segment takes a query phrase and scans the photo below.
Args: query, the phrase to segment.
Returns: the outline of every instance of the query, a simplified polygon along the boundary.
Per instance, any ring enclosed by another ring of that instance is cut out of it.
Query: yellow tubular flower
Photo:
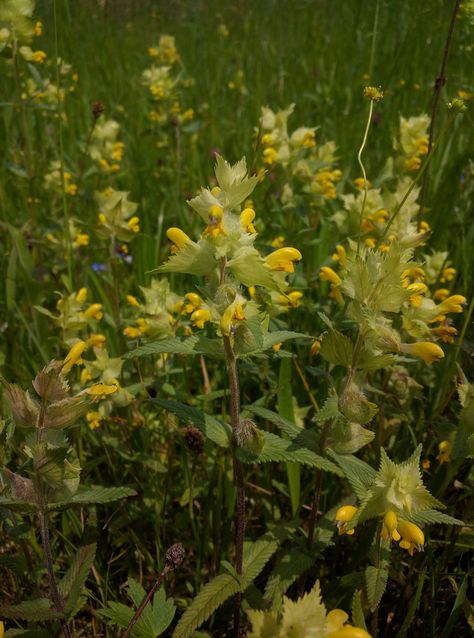
[[[421,165],[421,161],[419,157],[415,156],[413,156],[413,157],[405,161],[405,168],[409,171],[415,171],[419,169]]]
[[[402,539],[399,544],[402,549],[406,549],[412,557],[415,550],[422,551],[425,541],[423,532],[417,525],[399,518],[398,525],[398,530]]]
[[[332,256],[332,260],[336,262],[339,262],[342,267],[344,267],[346,263],[346,251],[344,247],[339,244],[335,246],[335,251]]]
[[[430,329],[433,336],[438,338],[444,343],[454,343],[454,338],[458,333],[456,329],[452,326],[447,325],[443,325],[436,328]]]
[[[81,357],[86,347],[86,343],[81,340],[74,344],[65,358],[63,362],[63,366],[61,370],[62,374],[68,374],[72,367],[77,364],[81,361]]]
[[[327,634],[327,638],[371,638],[370,634],[363,629],[358,627],[354,627],[350,625],[344,625],[342,628],[334,632]]]
[[[261,142],[263,146],[270,146],[274,143],[274,139],[272,134],[270,133],[265,133],[261,138]]]
[[[91,379],[91,375],[87,368],[83,368],[80,375],[80,382],[83,386],[84,385]]]
[[[201,308],[194,311],[191,316],[191,319],[193,326],[203,330],[205,323],[209,321],[211,317],[210,311],[204,308]]]
[[[297,308],[300,306],[300,302],[303,297],[303,293],[299,291],[294,291],[290,293],[287,296],[289,300],[289,306],[292,308]]]
[[[425,276],[425,273],[423,269],[419,267],[415,267],[404,270],[401,274],[401,279],[424,280]]]
[[[272,349],[276,352],[278,352],[281,348],[283,344],[282,342],[277,342],[279,343],[273,344]]]
[[[407,290],[413,294],[416,295],[425,295],[428,290],[428,288],[424,283],[420,282],[417,282],[410,284],[407,286]]]
[[[102,304],[96,303],[95,304],[91,304],[84,313],[84,317],[87,319],[91,319],[93,318],[97,320],[99,320],[103,317],[102,308]]]
[[[437,301],[442,301],[449,297],[449,290],[445,288],[441,288],[437,290],[436,290],[433,295],[433,299]]]
[[[453,280],[456,274],[456,269],[451,267],[446,267],[448,268],[444,268],[441,276],[440,280],[442,283]]]
[[[87,298],[88,291],[87,288],[83,287],[76,294],[76,301],[81,304],[85,302]]]
[[[176,252],[180,249],[184,248],[187,244],[191,243],[191,239],[180,229],[175,227],[170,227],[166,232],[167,237],[172,243],[172,252]]]
[[[411,344],[400,344],[400,351],[423,359],[426,364],[430,365],[434,362],[438,361],[444,357],[444,352],[438,345],[432,342],[419,342]]]
[[[346,532],[347,524],[349,522],[353,519],[357,512],[357,508],[351,505],[347,505],[341,507],[337,510],[335,518],[337,523],[338,533],[340,535],[345,533],[348,535],[353,535],[355,530],[353,529]]]
[[[466,298],[461,295],[452,295],[445,299],[441,303],[438,307],[438,309],[441,314],[456,313],[462,313],[463,309],[462,305],[466,304]]]
[[[312,344],[310,348],[310,357],[312,357],[318,355],[320,351],[321,345],[321,341],[317,339],[315,339]]]
[[[76,248],[83,246],[87,246],[89,243],[89,236],[85,233],[77,233],[74,239],[73,246]],[[68,188],[69,195],[70,194],[75,194],[75,192],[73,193],[71,191],[72,186],[73,186],[77,189],[78,188],[74,186],[76,185],[70,185]]]
[[[105,215],[103,213],[99,213],[98,218],[99,223],[103,225],[104,225],[107,223],[107,219]]]
[[[222,189],[218,186],[216,186],[211,189],[211,194],[215,197],[216,197],[220,194],[221,190]]]
[[[372,249],[373,248],[376,246],[376,239],[371,237],[369,237],[364,240],[367,247]]]
[[[254,221],[255,217],[255,211],[251,208],[245,208],[240,215],[240,220],[241,224],[245,231],[251,234],[255,234],[256,232],[255,228],[252,222]]]
[[[127,295],[126,298],[128,305],[132,306],[137,307],[140,305],[136,297],[132,295]]]
[[[278,249],[284,247],[285,237],[281,235],[272,240],[271,245],[274,248]]]
[[[135,233],[138,233],[140,229],[139,222],[140,221],[138,216],[133,216],[128,220],[127,225],[130,230]]]
[[[98,428],[100,426],[100,422],[102,419],[102,417],[100,413],[96,411],[91,411],[86,413],[86,417],[88,424],[88,425],[91,430]]]
[[[40,37],[43,33],[43,26],[41,21],[37,21],[34,28],[34,34],[36,37]],[[2,638],[2,636],[0,636],[0,638]]]
[[[439,443],[438,447],[439,453],[436,458],[441,464],[445,463],[449,463],[451,460],[452,445],[448,440],[444,440]]]
[[[220,323],[220,327],[222,334],[228,336],[232,336],[235,331],[234,321],[241,321],[245,320],[245,316],[243,306],[241,302],[234,302],[227,307],[222,316]]]
[[[360,190],[364,190],[366,187],[369,188],[371,187],[371,184],[369,180],[364,180],[364,178],[363,177],[359,177],[354,180],[354,186]]]
[[[264,164],[270,165],[274,163],[277,157],[277,153],[276,149],[272,147],[267,147],[263,152],[263,158]]]
[[[103,348],[106,340],[105,336],[101,334],[91,334],[87,341],[87,346],[92,347]]]
[[[226,235],[225,231],[222,224],[223,214],[223,210],[221,206],[217,205],[213,205],[209,210],[208,215],[209,223],[203,233],[203,237],[205,236],[209,236],[213,239],[216,239],[220,235]]]
[[[340,285],[342,280],[336,272],[331,268],[326,266],[322,266],[320,270],[319,274],[321,281],[328,281],[336,286]]]
[[[190,292],[192,293],[186,293],[185,298],[190,302],[185,305],[183,310],[183,314],[189,314],[198,308],[204,303],[202,298],[198,294]]]
[[[255,299],[256,297],[256,290],[255,286],[249,286],[248,289],[248,293],[251,299]]]
[[[126,327],[123,331],[124,336],[128,337],[129,338],[137,338],[141,336],[142,336],[141,330],[140,329],[135,327],[129,326],[130,327]]]
[[[141,334],[144,334],[150,330],[150,326],[146,319],[142,318],[137,318],[136,320],[136,324],[137,324],[140,330]]]
[[[91,397],[93,401],[98,401],[104,399],[108,396],[114,393],[118,390],[118,384],[111,385],[107,385],[102,383],[98,383],[86,389],[86,393]]]
[[[397,529],[398,520],[396,514],[392,511],[388,511],[384,517],[382,532],[382,538],[391,540],[392,538],[396,541],[399,541],[401,537]]]
[[[276,250],[268,255],[266,258],[267,263],[272,270],[288,272],[294,272],[295,268],[293,262],[302,260],[302,256],[300,251],[292,247],[285,247]]]

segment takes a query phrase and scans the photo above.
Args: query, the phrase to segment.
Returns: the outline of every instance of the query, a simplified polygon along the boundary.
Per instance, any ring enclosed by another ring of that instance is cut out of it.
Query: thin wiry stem
[[[360,214],[359,229],[359,233],[357,249],[357,253],[359,253],[360,241],[361,241],[362,229],[363,216],[365,209],[368,189],[367,178],[365,167],[362,160],[362,155],[364,148],[365,148],[372,119],[373,109],[373,100],[370,100],[369,109],[368,119],[367,120],[363,139],[357,155],[358,163],[361,169],[364,181],[364,191],[361,209]]]

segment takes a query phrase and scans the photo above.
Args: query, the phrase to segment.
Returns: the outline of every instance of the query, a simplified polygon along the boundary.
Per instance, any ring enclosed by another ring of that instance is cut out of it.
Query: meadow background
[[[110,357],[120,357],[130,347],[113,323],[117,276],[121,302],[152,282],[151,272],[168,257],[167,227],[177,226],[193,237],[201,228],[185,201],[211,181],[216,151],[233,163],[245,155],[250,166],[260,164],[253,144],[262,106],[279,109],[295,103],[290,127],[317,126],[317,141],[335,140],[342,186],[360,176],[357,158],[367,116],[367,103],[362,97],[364,85],[382,86],[385,96],[377,102],[364,158],[369,179],[380,171],[398,131],[400,118],[431,112],[434,82],[438,74],[454,2],[391,0],[267,0],[257,1],[38,0],[34,13],[45,31],[34,43],[52,62],[58,55],[70,65],[78,80],[62,79],[67,92],[60,108],[65,117],[59,120],[53,112],[29,109],[23,122],[14,74],[5,57],[0,61],[0,136],[3,160],[0,164],[0,373],[25,389],[45,362],[67,354],[58,331],[37,307],[55,310],[58,290],[66,295],[86,286],[90,299],[103,304],[105,319],[101,327]],[[211,361],[212,393],[204,394],[199,359],[178,360],[160,377],[148,362],[126,364],[128,385],[138,398],[93,430],[84,422],[72,431],[71,440],[81,462],[83,483],[131,487],[138,495],[113,504],[55,514],[54,551],[58,572],[64,572],[77,546],[98,542],[96,560],[87,585],[90,596],[73,627],[77,636],[119,636],[94,611],[116,600],[127,602],[122,589],[131,575],[148,588],[158,573],[168,546],[182,542],[188,557],[166,584],[180,611],[232,554],[234,495],[230,460],[205,447],[205,452],[190,450],[183,422],[156,406],[150,408],[136,387],[146,385],[148,397],[172,398],[215,414],[226,414],[225,368]],[[379,636],[469,636],[474,625],[467,587],[473,543],[472,526],[435,529],[435,540],[414,561],[394,563],[380,615]],[[432,160],[426,208],[431,231],[430,248],[447,252],[456,271],[455,290],[470,302],[474,288],[474,124],[472,106],[467,99],[468,110],[453,122]],[[314,276],[341,238],[328,216],[338,208],[330,201],[316,226],[298,222],[280,206],[269,175],[255,191],[256,211],[266,246],[276,235],[285,234],[305,255],[296,282],[305,285],[305,304],[285,321],[290,330],[315,335],[322,328],[314,313],[320,302]],[[425,392],[413,412],[412,423],[391,446],[405,459],[420,439],[425,443],[423,458],[435,459],[441,432],[456,420],[459,411],[454,384],[457,363],[472,381],[473,330],[471,313],[467,314],[462,343],[447,346],[445,359],[420,375]],[[11,518],[1,510],[0,603],[9,606],[48,588],[34,524]],[[185,82],[180,89],[181,109],[193,109],[193,118],[181,125],[160,126],[150,120],[151,100],[140,78],[153,61],[148,52],[164,33],[174,37]],[[93,192],[110,187],[130,192],[130,200],[138,203],[140,229],[114,275],[107,246],[94,231],[98,214]],[[294,521],[283,464],[250,468],[248,538],[264,533],[267,520]],[[326,548],[309,570],[309,582],[320,578],[325,600],[349,610],[353,591],[361,585],[358,561],[346,539]],[[447,116],[445,104],[461,91],[470,96],[474,90],[474,14],[466,9],[456,21],[437,124],[440,130]],[[105,117],[120,123],[119,138],[125,146],[118,173],[102,174],[82,151],[92,124],[92,104],[103,102]],[[447,465],[432,471],[428,479],[434,494],[448,505],[449,513],[466,521],[472,508],[472,471],[468,462],[452,473]],[[241,363],[242,401],[249,403],[264,395],[278,404],[282,359]],[[43,188],[47,165],[60,158],[83,182],[73,198]],[[81,229],[90,235],[90,243],[67,254],[50,243],[47,234],[62,234],[64,214],[79,221]],[[330,382],[325,371],[309,359],[304,346],[293,345],[315,400],[323,404]],[[8,410],[4,413],[1,463],[14,467],[23,439],[8,436]],[[226,636],[230,605],[219,610],[202,635]],[[314,480],[309,469],[302,470],[300,504],[308,512]],[[181,295],[195,287],[192,277],[171,275],[170,286]],[[311,406],[304,385],[294,376],[291,390],[299,406]],[[332,478],[322,490],[321,511],[334,507]],[[256,605],[261,597],[256,586],[248,597]],[[54,63],[47,71],[56,80]],[[411,626],[402,625],[408,614]]]

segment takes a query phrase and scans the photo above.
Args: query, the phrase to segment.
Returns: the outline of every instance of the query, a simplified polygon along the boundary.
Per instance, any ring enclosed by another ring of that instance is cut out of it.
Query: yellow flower
[[[434,362],[439,360],[444,357],[444,352],[438,345],[432,342],[418,342],[411,344],[400,344],[400,351],[423,359],[426,364],[430,365]]]
[[[283,344],[282,342],[277,342],[279,343],[273,344],[272,349],[276,352],[278,352],[281,348]]]
[[[103,316],[102,308],[102,304],[96,303],[90,305],[84,313],[84,317],[87,319],[91,319],[93,318],[97,320],[100,320]]]
[[[84,385],[91,379],[91,375],[88,369],[84,367],[81,372],[80,377],[80,382],[83,386]]]
[[[245,317],[243,306],[244,305],[240,302],[235,301],[227,307],[223,314],[221,318],[220,327],[222,334],[228,336],[232,336],[235,331],[234,321],[243,321]]]
[[[335,251],[332,256],[332,260],[336,262],[340,263],[341,267],[344,267],[346,263],[346,252],[345,248],[341,245],[339,244],[335,246]]]
[[[62,374],[68,374],[71,369],[75,364],[79,364],[81,361],[81,357],[86,347],[86,343],[82,340],[78,340],[72,347],[66,356],[63,362],[62,371],[61,369]]]
[[[448,440],[444,440],[439,443],[438,447],[439,453],[436,458],[441,464],[445,463],[449,463],[451,460],[452,445]]]
[[[135,233],[138,233],[140,229],[139,222],[139,217],[137,216],[133,216],[128,220],[127,225],[130,230]]]
[[[76,195],[78,190],[78,186],[75,184],[67,184],[66,187],[66,193],[72,196]],[[88,240],[87,243],[81,245],[86,245],[88,244]],[[88,237],[87,235],[84,236]]]
[[[322,281],[328,281],[335,285],[335,286],[339,286],[342,280],[336,272],[332,268],[325,266],[320,268],[319,276]]]
[[[211,190],[211,194],[215,197],[217,197],[220,193],[221,192],[221,188],[218,186],[214,186]]]
[[[157,57],[159,54],[159,52],[157,48],[155,47],[149,47],[147,50],[149,56],[152,57]]]
[[[118,390],[118,383],[111,385],[107,385],[102,383],[98,383],[93,385],[86,389],[86,393],[91,397],[93,401],[98,401],[104,399],[108,396],[114,393]]]
[[[107,220],[106,216],[102,213],[99,213],[98,218],[99,223],[103,225],[107,224]]]
[[[273,239],[270,245],[274,248],[278,249],[284,247],[285,237],[281,235],[280,235]]]
[[[298,308],[300,305],[301,300],[303,297],[303,293],[299,291],[292,291],[294,292],[290,292],[287,296],[289,300],[289,306],[292,308]]]
[[[467,301],[465,297],[461,295],[452,295],[444,300],[438,305],[438,309],[441,314],[456,313],[463,313],[463,306]]]
[[[201,306],[204,302],[202,298],[196,293],[191,292],[185,294],[185,299],[190,302],[184,305],[183,314],[189,314],[193,312]]]
[[[345,533],[348,535],[353,535],[355,530],[353,529],[346,532],[347,524],[349,522],[353,519],[357,512],[357,508],[351,505],[347,505],[341,507],[337,510],[335,518],[337,523],[338,533],[340,535]]]
[[[453,280],[456,274],[456,269],[451,267],[448,267],[443,269],[440,281],[442,283]]]
[[[371,184],[369,180],[365,180],[363,177],[359,177],[354,180],[354,185],[360,190],[364,190],[366,187],[367,189],[371,187]]]
[[[41,22],[42,21],[37,21],[34,28],[34,34],[36,37],[40,37],[43,33],[43,26]],[[2,638],[1,635],[0,638]]]
[[[127,327],[123,330],[124,337],[125,336],[129,338],[138,338],[143,335],[142,334],[141,330],[138,328],[131,326]]]
[[[269,147],[264,149],[263,154],[263,158],[264,164],[270,165],[274,163],[277,157],[277,153],[276,149],[272,147]]]
[[[172,243],[171,252],[176,252],[180,249],[184,248],[186,245],[191,243],[191,239],[180,229],[175,227],[171,227],[166,231],[167,237]]]
[[[102,419],[102,417],[100,413],[96,411],[91,411],[86,413],[86,417],[88,424],[88,425],[91,430],[98,428],[100,426],[100,422]]]
[[[383,522],[382,533],[382,538],[392,540],[399,541],[401,537],[397,529],[398,521],[397,516],[394,512],[390,510],[385,514]]]
[[[399,544],[400,547],[407,550],[412,557],[415,550],[422,551],[425,541],[423,532],[416,524],[400,519],[398,521],[398,531],[401,537]]]
[[[437,301],[442,301],[446,299],[449,295],[449,290],[445,288],[441,288],[437,290],[436,290],[433,295],[433,299]]]
[[[32,55],[32,59],[33,61],[41,64],[44,63],[45,59],[47,58],[47,54],[43,51],[37,50],[39,51],[34,51]]]
[[[424,280],[425,276],[425,273],[423,269],[419,267],[413,267],[402,271],[401,276],[402,282],[409,279],[416,280]],[[404,287],[408,287],[408,280],[404,286]]]
[[[419,157],[415,156],[405,161],[405,168],[409,171],[414,171],[419,169],[421,165],[421,161]]]
[[[454,343],[454,338],[457,334],[457,330],[452,326],[446,325],[442,325],[438,327],[431,329],[432,335],[440,339],[444,343]]]
[[[140,305],[136,297],[132,295],[127,295],[126,298],[128,305],[132,306],[137,307]]]
[[[144,334],[150,330],[150,326],[146,319],[142,318],[137,318],[136,320],[136,324],[137,324],[139,329],[140,329],[141,334]]]
[[[310,357],[312,357],[318,355],[320,351],[321,345],[321,341],[317,339],[315,339],[312,344],[310,348]]]
[[[76,248],[83,246],[87,246],[89,243],[89,237],[87,234],[83,233],[77,233],[74,239],[73,245],[75,249]]]
[[[85,302],[87,298],[88,291],[87,288],[83,287],[76,293],[76,301],[81,304]]]
[[[339,609],[329,611],[326,617],[326,621],[324,635],[327,638],[372,638],[364,629],[347,624],[346,623],[349,617],[347,613]]]
[[[227,235],[222,225],[223,211],[222,207],[218,205],[213,205],[209,210],[208,215],[209,223],[203,233],[203,237],[209,235],[212,239],[216,239],[220,235]]]
[[[294,272],[294,261],[300,261],[302,258],[300,251],[292,247],[285,247],[276,250],[268,255],[266,258],[267,263],[272,270],[288,272]]]
[[[274,142],[275,141],[274,136],[270,133],[265,133],[261,138],[261,144],[264,146],[271,146]]]
[[[91,334],[87,341],[87,346],[92,347],[96,347],[102,349],[104,346],[106,339],[105,335],[99,334]]]
[[[255,234],[256,232],[255,228],[252,222],[254,221],[255,217],[255,211],[251,208],[245,208],[240,215],[240,221],[242,226],[247,233],[251,234]]]
[[[192,325],[200,329],[204,328],[205,323],[209,321],[211,317],[210,311],[205,308],[197,308],[191,315]]]
[[[380,101],[383,97],[383,93],[380,86],[378,87],[368,86],[364,88],[364,92],[363,93],[364,97],[372,101]]]

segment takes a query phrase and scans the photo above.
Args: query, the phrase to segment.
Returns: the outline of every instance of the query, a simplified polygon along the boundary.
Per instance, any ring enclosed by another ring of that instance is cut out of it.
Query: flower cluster
[[[120,126],[117,121],[109,119],[102,122],[97,122],[93,130],[88,151],[91,158],[96,161],[101,171],[107,173],[116,173],[120,171],[120,162],[122,161],[125,144],[118,139],[120,130]]]

